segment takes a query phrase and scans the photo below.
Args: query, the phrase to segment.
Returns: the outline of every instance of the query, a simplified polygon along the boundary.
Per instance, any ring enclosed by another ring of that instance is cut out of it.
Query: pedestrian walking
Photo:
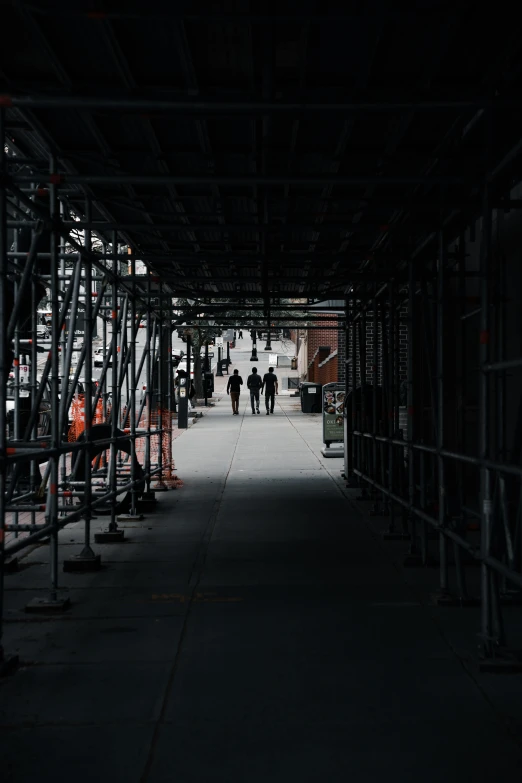
[[[243,380],[239,373],[238,369],[235,369],[233,375],[229,377],[227,388],[227,394],[230,394],[232,406],[233,415],[239,415],[239,405],[240,389],[243,384]]]
[[[239,330],[239,339],[243,339],[243,334],[242,330]]]
[[[265,392],[266,415],[273,414],[274,412],[275,398],[275,394],[278,394],[278,379],[274,372],[274,368],[270,366],[269,372],[264,375],[261,389],[261,393]]]
[[[257,372],[257,368],[253,367],[252,369],[252,373],[247,380],[247,387],[250,391],[250,397],[252,409],[252,414],[260,414],[259,405],[259,401],[260,389],[262,385],[262,380]]]

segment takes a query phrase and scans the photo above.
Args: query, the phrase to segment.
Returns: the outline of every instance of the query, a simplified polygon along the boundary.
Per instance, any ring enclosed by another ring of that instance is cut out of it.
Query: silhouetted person
[[[262,384],[262,380],[257,372],[257,368],[253,367],[252,369],[252,373],[247,380],[247,387],[250,391],[250,396],[252,409],[252,413],[260,414],[259,405],[259,397]]]
[[[242,377],[239,374],[238,369],[235,369],[233,375],[229,378],[227,386],[227,394],[230,394],[232,406],[233,415],[239,415],[239,406],[240,388],[243,383]]]
[[[275,394],[278,394],[278,379],[274,372],[273,367],[270,367],[268,372],[264,375],[262,383],[261,392],[265,391],[266,416],[274,413],[275,398]]]
[[[243,333],[241,329],[239,331],[239,339],[242,339],[243,337]]]

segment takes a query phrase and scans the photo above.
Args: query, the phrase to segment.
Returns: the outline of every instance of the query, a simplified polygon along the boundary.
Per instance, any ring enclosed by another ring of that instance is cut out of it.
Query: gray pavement
[[[241,395],[240,416],[232,416],[229,399],[221,390],[214,408],[173,442],[177,469],[186,486],[159,496],[159,509],[142,522],[128,524],[126,543],[101,547],[104,569],[95,575],[61,575],[73,604],[67,616],[30,618],[22,612],[25,603],[48,588],[48,550],[39,546],[23,562],[23,570],[8,577],[6,649],[19,652],[24,666],[0,685],[0,778],[5,783],[36,781],[191,783],[202,781],[241,783],[338,781],[356,783],[390,780],[429,783],[521,779],[519,674],[499,682],[474,673],[467,664],[464,637],[473,644],[474,617],[456,609],[446,620],[427,600],[430,584],[403,574],[392,551],[381,544],[339,479],[340,461],[323,459],[319,416],[301,414],[296,398],[279,395],[274,416],[251,416],[247,394]],[[60,558],[79,551],[83,528],[77,524],[62,532]],[[231,354],[245,381],[249,370],[250,342],[246,340]],[[266,371],[269,357],[260,351],[258,369]],[[217,380],[218,390],[226,387],[227,377]],[[97,519],[95,529],[106,527],[106,520]]]

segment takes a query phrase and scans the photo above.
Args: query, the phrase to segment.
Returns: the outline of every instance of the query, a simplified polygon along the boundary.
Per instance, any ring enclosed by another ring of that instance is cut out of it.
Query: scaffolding
[[[511,665],[502,608],[520,599],[522,584],[522,414],[519,372],[522,364],[508,338],[521,297],[509,297],[508,260],[494,252],[493,216],[522,205],[512,193],[513,163],[522,157],[517,120],[520,100],[331,103],[168,100],[56,94],[0,96],[0,137],[4,139],[6,112],[55,111],[102,110],[113,116],[128,111],[128,124],[143,122],[142,111],[157,111],[165,118],[182,114],[282,114],[371,116],[371,123],[359,129],[361,139],[379,115],[438,117],[440,132],[428,166],[411,165],[406,173],[381,174],[380,151],[365,174],[338,175],[338,153],[324,174],[284,174],[278,161],[267,174],[260,143],[259,167],[249,173],[217,173],[209,166],[210,146],[200,126],[203,154],[196,174],[171,174],[150,126],[146,135],[160,169],[148,174],[147,162],[137,162],[133,171],[105,168],[90,160],[79,174],[68,159],[50,157],[48,168],[0,149],[0,311],[5,313],[0,353],[0,613],[4,569],[13,555],[33,543],[49,538],[51,565],[49,602],[59,602],[57,543],[59,530],[73,520],[85,520],[83,561],[95,561],[90,524],[93,512],[105,508],[111,516],[106,541],[119,539],[118,513],[136,514],[142,493],[176,485],[172,454],[172,328],[203,318],[217,323],[233,310],[235,326],[266,325],[269,345],[271,326],[322,329],[331,317],[332,328],[346,330],[345,474],[351,486],[359,486],[373,513],[388,518],[386,535],[409,541],[408,564],[439,567],[439,605],[480,605],[483,665]],[[313,301],[345,298],[345,320],[308,312]],[[37,322],[38,306],[44,290],[50,290],[50,336],[42,339]],[[484,167],[477,173],[468,159],[451,174],[448,151],[476,152]],[[100,377],[95,384],[90,374],[97,319],[104,318],[99,348]],[[236,221],[225,223],[222,205],[243,201],[254,190],[252,214],[234,206]],[[500,160],[492,158],[493,113],[501,109],[506,135],[498,134]],[[473,563],[480,567],[479,595],[469,595],[469,575]],[[168,194],[169,210],[159,213],[148,207],[161,191]],[[463,144],[467,135],[484,127],[484,144]],[[288,188],[317,189],[317,197],[289,196]],[[190,297],[195,303],[176,313],[172,297]],[[140,236],[135,249],[122,251],[119,239]],[[82,319],[85,339],[76,351],[74,331]],[[128,218],[112,219],[109,206],[115,203]],[[293,231],[298,237],[291,252],[282,246]],[[8,231],[25,230],[24,243],[17,234],[8,248]],[[361,243],[351,245],[344,235],[361,233]],[[138,259],[148,266],[145,276],[135,273]],[[122,205],[122,192],[142,187]],[[386,190],[386,198],[370,197],[377,188]],[[381,224],[382,215],[391,213],[394,224]],[[130,213],[143,215],[142,222],[128,222]],[[235,253],[227,232],[240,239]],[[338,147],[342,150],[347,127],[343,124]],[[286,222],[294,206],[297,223]],[[319,233],[327,237],[316,254]],[[40,347],[48,352],[39,366]],[[93,250],[94,234],[103,246]],[[83,231],[82,243],[72,235]]]
[[[346,301],[346,426],[345,475],[348,487],[362,489],[358,498],[369,514],[387,519],[384,538],[409,541],[404,566],[438,567],[438,592],[432,597],[439,606],[480,607],[480,666],[484,671],[520,670],[520,653],[510,648],[504,607],[519,604],[522,597],[522,469],[521,464],[522,364],[514,328],[520,304],[519,289],[509,290],[509,275],[513,268],[491,228],[502,223],[504,211],[494,209],[491,194],[496,180],[487,168],[482,187],[482,211],[468,222],[457,237],[447,232],[443,220],[424,246],[422,255],[404,258],[402,279],[353,287]]]
[[[68,604],[59,590],[58,532],[73,521],[84,520],[83,552],[74,561],[81,570],[97,570],[101,562],[92,545],[123,539],[124,531],[117,521],[139,517],[140,504],[160,489],[176,489],[182,483],[175,474],[172,452],[175,402],[172,393],[172,361],[164,353],[170,341],[163,336],[171,322],[171,293],[150,274],[135,275],[135,257],[130,257],[130,274],[123,273],[117,232],[105,233],[101,250],[93,251],[91,228],[85,228],[82,243],[71,235],[71,226],[66,226],[67,200],[57,183],[55,158],[50,159],[48,188],[20,189],[8,181],[11,162],[4,144],[0,146],[0,311],[3,315],[0,353],[0,624],[2,619],[4,572],[16,564],[16,554],[38,542],[50,542],[50,580],[48,596],[35,602],[32,609],[52,610]],[[7,215],[17,213],[21,230],[28,229],[29,247],[20,247],[21,231],[14,234],[13,250],[8,242]],[[38,303],[47,290],[49,294],[50,330],[38,329]],[[91,519],[95,513],[109,515],[108,529],[92,538]],[[101,366],[98,378],[93,379],[93,349]],[[166,310],[150,306],[153,298],[162,297]],[[91,200],[86,196],[84,221],[90,221]],[[0,138],[4,139],[4,110],[0,108]],[[0,647],[0,665],[10,661]],[[102,336],[96,335],[101,318]]]

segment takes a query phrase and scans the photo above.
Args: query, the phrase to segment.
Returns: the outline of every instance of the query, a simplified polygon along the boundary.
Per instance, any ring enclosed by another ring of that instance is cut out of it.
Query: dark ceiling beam
[[[175,8],[160,12],[150,9],[148,5],[144,5],[142,10],[87,10],[60,4],[54,7],[34,4],[34,13],[43,16],[83,19],[95,24],[100,20],[107,19],[137,21],[154,21],[167,22],[180,21],[205,24],[218,23],[231,23],[235,25],[265,24],[269,22],[288,23],[301,22],[319,23],[323,22],[332,23],[342,22],[355,23],[367,18],[360,11],[341,13],[325,7],[322,13],[316,10],[312,13],[303,12],[297,5],[295,12],[290,14],[281,12],[276,4],[272,13],[261,13],[243,12],[233,9],[226,12],[184,12]],[[387,20],[402,20],[427,21],[440,16],[440,7],[426,8],[420,6],[411,10],[405,9],[385,9],[381,12]]]
[[[461,100],[377,101],[309,102],[274,100],[255,101],[249,100],[229,101],[210,98],[204,99],[150,99],[115,95],[111,97],[76,95],[69,94],[58,95],[27,95],[5,94],[0,95],[0,102],[4,108],[35,109],[57,109],[114,110],[120,112],[142,112],[179,113],[186,117],[191,114],[298,114],[315,113],[319,114],[372,113],[386,112],[437,111],[455,112],[474,111],[480,108],[494,110],[498,109],[519,111],[522,105],[522,100],[519,96],[511,99],[492,99],[487,97]],[[45,38],[45,44],[48,49],[49,45]]]
[[[300,92],[304,93],[306,86],[306,64],[308,49],[310,26],[310,22],[308,18],[302,25],[299,38],[299,88]],[[300,117],[294,117],[292,124],[290,143],[287,155],[287,172],[291,175],[297,145],[300,125],[301,122]],[[288,199],[290,186],[287,182],[284,187],[284,197]],[[286,222],[288,221],[288,213],[287,211]]]
[[[26,30],[37,40],[38,45],[42,47],[48,61],[61,85],[69,91],[73,89],[73,82],[48,40],[40,24],[33,16],[34,9],[26,7],[24,3],[19,0],[15,0],[15,6],[23,19]],[[64,159],[63,153],[56,141],[42,124],[33,111],[29,110],[24,113],[24,118],[28,120],[30,125],[39,135],[44,145],[60,160]],[[100,214],[105,218],[112,219],[112,217],[103,204],[97,201],[89,187],[84,187],[80,196],[82,212],[85,205],[85,198],[90,197]],[[88,125],[93,119],[85,112],[80,111],[79,115]],[[68,173],[76,173],[70,164]],[[45,178],[38,177],[38,182],[44,182]],[[101,133],[96,140],[99,144],[101,140]],[[132,188],[127,187],[127,192],[132,193]],[[48,160],[46,167],[48,173]]]
[[[407,203],[408,212],[418,214],[440,214],[440,202],[429,202],[423,203],[419,201],[413,204]],[[504,210],[517,209],[522,208],[522,199],[499,198],[492,197],[492,208]],[[480,205],[480,197],[473,200],[468,199],[458,201],[454,198],[445,200],[445,205],[448,210],[458,208],[465,209],[473,209]],[[349,211],[336,211],[328,210],[323,212],[324,216],[339,220],[344,219],[348,222],[360,209],[355,207]],[[372,214],[385,214],[398,207],[398,202],[394,204],[383,202],[372,204]],[[218,219],[219,215],[212,212],[192,212],[185,215],[191,219],[198,220],[207,220]],[[313,220],[319,212],[298,212],[295,217],[300,220]],[[147,210],[149,214],[158,219],[169,220],[172,214]],[[247,213],[238,210],[234,215],[235,219],[256,217],[257,213]],[[273,227],[284,227],[283,218],[272,213]],[[341,230],[351,223],[335,224],[327,221],[322,224],[326,227],[340,225]],[[110,224],[114,229],[123,228],[131,225],[121,221],[117,224]],[[134,209],[131,205],[115,202],[125,209]],[[74,203],[74,192],[67,194],[70,202]],[[181,224],[167,223],[168,226],[180,227]],[[260,224],[254,223],[255,230],[260,229]],[[100,229],[103,227],[100,221],[96,227]],[[140,225],[135,221],[132,226]],[[78,203],[82,200],[78,194]],[[145,197],[140,193],[140,200]],[[184,200],[191,197],[183,196]]]
[[[372,48],[366,52],[366,56],[358,69],[355,79],[356,89],[362,92],[367,90],[371,77],[372,67],[380,45],[387,21],[382,13],[382,4],[377,9],[371,24],[376,27]],[[333,171],[337,172],[345,155],[355,124],[355,117],[345,121],[334,155]],[[325,277],[335,278],[339,261],[335,261]],[[330,184],[323,190],[322,197],[327,199],[331,197],[334,184]],[[350,238],[345,238],[340,244],[338,250],[342,252],[349,248]],[[319,215],[315,221],[322,224],[325,216]],[[357,220],[359,215],[354,215],[351,222],[352,226]],[[370,170],[375,170],[373,162],[370,166]]]
[[[198,95],[200,91],[196,73],[186,34],[186,31],[182,19],[180,19],[174,28],[175,47],[180,59],[187,89],[194,95]],[[213,171],[215,170],[215,160],[207,124],[204,118],[198,118],[196,121],[196,130],[201,152],[206,156],[209,161]],[[216,201],[220,200],[220,191],[217,183],[213,185],[213,195]],[[231,250],[230,244],[225,240],[225,250]],[[223,216],[221,216],[221,222],[225,222]]]
[[[263,233],[276,236],[296,232],[309,232],[314,230],[313,224],[235,224],[225,223],[221,224],[201,223],[188,225],[168,223],[155,224],[145,223],[104,223],[103,221],[87,222],[81,220],[77,222],[64,221],[64,225],[79,229],[134,231],[146,232],[151,231],[160,231],[166,233],[181,234],[189,232],[202,231],[221,233]],[[321,224],[321,233],[339,234],[351,230],[350,223],[327,223]],[[375,220],[357,224],[358,231],[370,228],[378,228],[382,223]],[[11,220],[9,227],[20,227],[31,221],[18,221],[18,226]]]
[[[100,31],[106,46],[111,54],[121,80],[127,91],[135,90],[137,85],[126,57],[121,49],[118,39],[114,32],[112,24],[107,19],[100,23]],[[167,175],[171,173],[168,166],[162,157],[162,151],[156,135],[151,123],[147,117],[141,116],[140,121],[152,154],[156,159],[160,173]],[[171,205],[172,215],[178,215],[183,220],[184,209],[179,203],[179,195],[174,185],[170,184],[167,189],[169,198],[165,202]],[[200,249],[197,239],[193,233],[190,241],[196,253]],[[144,209],[143,213],[152,225],[152,219]],[[160,242],[165,246],[164,240],[160,237]],[[186,230],[190,232],[188,224]]]
[[[283,175],[253,175],[233,176],[224,174],[204,175],[153,175],[131,174],[84,175],[60,173],[58,184],[103,185],[107,184],[154,185],[202,185],[211,186],[217,184],[231,186],[249,186],[253,184],[268,186],[272,185],[281,186],[287,183],[293,186],[310,187],[332,184],[336,186],[351,186],[368,185],[385,186],[426,184],[427,185],[461,185],[479,183],[478,177],[447,175],[394,175],[388,176],[368,175],[303,175],[299,176]],[[34,177],[18,175],[11,177],[13,181],[21,184],[34,182]],[[49,174],[44,180],[49,183]]]

